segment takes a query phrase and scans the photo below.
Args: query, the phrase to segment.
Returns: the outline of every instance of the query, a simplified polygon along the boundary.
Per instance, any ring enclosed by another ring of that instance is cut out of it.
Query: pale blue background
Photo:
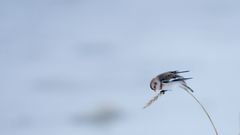
[[[239,87],[240,67],[240,2],[236,0],[171,0],[167,1],[151,0],[146,1],[140,0],[51,0],[0,0],[0,131],[0,135],[158,135],[162,134],[169,135],[177,134],[188,135],[214,135],[211,125],[199,106],[181,89],[176,89],[160,99],[148,109],[142,111],[142,107],[154,94],[149,87],[149,82],[156,75],[167,70],[191,70],[186,76],[195,78],[187,82],[195,91],[195,95],[199,98],[209,111],[221,135],[235,135],[239,134],[240,91]]]

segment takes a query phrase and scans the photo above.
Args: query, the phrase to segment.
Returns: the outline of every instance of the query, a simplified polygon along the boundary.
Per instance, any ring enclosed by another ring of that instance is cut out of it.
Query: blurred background
[[[148,88],[150,80],[160,73],[171,70],[192,70],[184,76],[195,78],[187,83],[195,90],[195,94],[209,111],[218,130],[221,135],[239,135],[240,91],[239,87],[240,51],[240,2],[236,0],[171,0],[167,1],[151,0],[147,1],[141,0],[35,0],[0,0],[0,131],[0,135],[147,135],[173,134],[198,135],[213,135],[214,132],[207,118],[201,109],[187,93],[180,89],[175,89],[167,93],[151,106],[145,110],[141,109],[149,99],[156,94]]]

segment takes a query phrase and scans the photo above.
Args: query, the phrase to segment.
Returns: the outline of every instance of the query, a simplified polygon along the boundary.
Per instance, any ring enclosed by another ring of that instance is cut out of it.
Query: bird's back
[[[161,82],[168,81],[172,79],[181,78],[183,77],[179,75],[175,72],[173,71],[169,71],[164,73],[163,73],[157,76]]]

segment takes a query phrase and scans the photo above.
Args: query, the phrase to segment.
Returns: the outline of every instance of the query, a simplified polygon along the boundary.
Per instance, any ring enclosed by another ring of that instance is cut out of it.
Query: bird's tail
[[[190,90],[192,92],[194,92],[193,89],[188,86],[187,85],[185,81],[186,80],[193,79],[191,78],[185,78],[181,77],[183,78],[178,78],[171,81],[172,82],[180,82],[181,87],[185,87],[183,88]]]
[[[174,81],[172,82],[183,81],[191,79],[194,79],[190,77],[191,78],[186,78],[180,77],[182,78],[178,78],[171,81]]]
[[[182,73],[191,72],[188,70],[184,71],[176,71],[177,75],[178,73]]]

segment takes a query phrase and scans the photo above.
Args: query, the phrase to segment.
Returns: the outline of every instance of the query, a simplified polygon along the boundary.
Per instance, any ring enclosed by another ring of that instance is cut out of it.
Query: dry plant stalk
[[[216,135],[218,135],[218,132],[209,114],[205,108],[197,98],[190,92],[189,91],[187,88],[180,86],[180,87],[186,91],[189,95],[195,99],[195,100],[201,107],[207,116],[214,130]]]
[[[148,107],[154,102],[162,95],[164,94],[160,91],[159,93],[150,100],[149,101],[143,108],[144,109]]]
[[[216,135],[218,135],[218,132],[209,114],[205,108],[197,98],[185,87],[182,87],[185,85],[181,86],[180,87],[185,90],[188,94],[194,98],[195,100],[201,107],[207,116],[214,130]],[[144,109],[148,107],[153,103],[162,95],[164,94],[160,91],[157,95],[152,98],[143,108]]]

